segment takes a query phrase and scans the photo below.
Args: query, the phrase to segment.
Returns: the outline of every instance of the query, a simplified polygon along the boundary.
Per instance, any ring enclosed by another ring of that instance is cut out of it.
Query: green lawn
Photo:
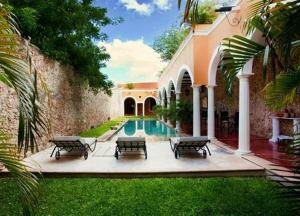
[[[144,119],[155,119],[155,117],[151,116],[146,116],[142,118],[137,116],[127,116],[123,117],[120,117],[116,119],[111,120],[103,123],[97,127],[83,132],[79,134],[82,137],[98,137],[102,135],[106,132],[110,130],[112,126],[113,127],[119,125],[121,122],[127,119],[133,120]]]
[[[102,135],[106,132],[110,130],[112,126],[113,127],[118,125],[125,119],[121,117],[119,118],[102,123],[101,125],[95,128],[85,131],[81,133],[80,134],[81,137],[98,137]]]
[[[137,116],[126,116],[123,118],[131,120],[139,120],[143,119],[148,120],[156,119],[156,116],[143,116],[145,117]]]
[[[280,215],[293,215],[289,208],[289,202],[278,198],[279,189],[275,184],[264,178],[216,178],[194,179],[175,178],[155,179],[108,179],[86,178],[61,178],[59,179],[44,179],[42,183],[42,195],[40,199],[40,206],[36,214],[41,216],[48,215],[58,216],[69,215],[111,215],[115,216],[120,215],[195,215],[269,215],[273,216]],[[0,215],[21,215],[20,202],[18,198],[18,192],[14,183],[9,178],[4,179],[0,179]]]

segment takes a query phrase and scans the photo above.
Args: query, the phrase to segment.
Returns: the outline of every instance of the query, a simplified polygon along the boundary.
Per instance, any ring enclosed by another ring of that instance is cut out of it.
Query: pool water
[[[174,128],[170,128],[165,124],[159,121],[155,120],[128,120],[125,124],[118,132],[114,137],[144,137],[149,141],[155,141],[168,140],[170,136],[171,137],[175,137],[177,134]]]

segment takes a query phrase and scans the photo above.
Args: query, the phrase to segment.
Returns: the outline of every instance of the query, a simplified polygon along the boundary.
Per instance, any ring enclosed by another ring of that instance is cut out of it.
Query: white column
[[[167,106],[168,110],[170,107],[171,97],[169,96],[167,96]],[[170,125],[171,124],[170,119],[167,119],[167,124]]]
[[[237,76],[239,79],[239,144],[238,153],[243,154],[249,153],[250,151],[250,115],[249,104],[250,100],[249,89],[249,76],[252,74],[240,74]]]
[[[272,138],[268,141],[274,142],[278,142],[278,139],[280,135],[280,131],[279,118],[273,117],[272,118]]]
[[[137,111],[138,107],[137,109],[138,105],[139,104],[135,103],[135,116],[137,116]]]
[[[207,133],[208,139],[212,140],[215,139],[215,110],[214,93],[214,86],[207,86],[208,94],[208,102],[207,119]]]
[[[300,124],[299,126],[300,122],[300,119],[299,118],[295,118],[293,119],[294,133],[295,139],[299,139],[300,137]]]
[[[300,125],[300,119],[298,118],[294,118],[293,121],[293,127],[294,131],[293,129],[295,135],[296,133],[298,135],[300,132],[299,123]]]
[[[159,105],[162,106],[162,98],[160,98],[159,101]],[[162,120],[162,117],[161,116],[157,116],[161,119],[159,120]]]
[[[200,86],[193,86],[193,136],[196,137],[200,136],[201,134],[200,129],[201,131],[201,127],[200,110]]]
[[[181,132],[181,128],[180,121],[178,120],[176,120],[176,131],[180,133]],[[176,92],[176,102],[178,105],[180,98],[180,92]]]
[[[161,104],[162,108],[165,108],[166,104],[165,103],[165,98],[163,96],[162,101],[162,106]],[[161,120],[164,121],[165,121],[165,119],[163,115]]]

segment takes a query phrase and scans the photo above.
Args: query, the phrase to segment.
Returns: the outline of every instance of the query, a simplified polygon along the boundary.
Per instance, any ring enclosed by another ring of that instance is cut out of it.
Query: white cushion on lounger
[[[208,140],[208,137],[206,136],[202,136],[198,137],[179,137],[178,141],[181,142],[188,142],[199,141],[203,141]]]
[[[78,141],[82,138],[79,136],[57,136],[53,138],[53,141]]]
[[[143,137],[118,137],[117,141],[122,142],[133,142],[131,141],[140,142],[145,142],[145,138]]]
[[[53,141],[79,141],[83,144],[86,144],[91,145],[95,143],[96,139],[97,138],[82,138],[79,136],[57,136],[53,138]]]

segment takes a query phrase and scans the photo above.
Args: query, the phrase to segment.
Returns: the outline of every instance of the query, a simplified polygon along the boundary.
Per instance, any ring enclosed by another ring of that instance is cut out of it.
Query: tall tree
[[[31,38],[31,42],[40,48],[42,52],[51,57],[64,63],[72,65],[79,76],[79,82],[86,84],[95,91],[102,90],[109,94],[111,93],[112,82],[108,80],[106,75],[100,72],[101,67],[105,66],[105,62],[109,59],[109,55],[103,47],[98,47],[94,42],[107,40],[107,35],[101,31],[102,27],[119,22],[107,17],[107,9],[94,6],[93,0],[53,0],[49,1],[41,0],[1,0],[8,2],[12,7],[21,24],[22,30],[22,36],[26,38]]]
[[[179,47],[182,42],[189,32],[189,29],[184,29],[173,27],[172,28],[163,33],[162,35],[157,37],[154,42],[153,45],[154,50],[159,53],[161,57],[164,61],[168,61],[172,59],[173,56]]]

